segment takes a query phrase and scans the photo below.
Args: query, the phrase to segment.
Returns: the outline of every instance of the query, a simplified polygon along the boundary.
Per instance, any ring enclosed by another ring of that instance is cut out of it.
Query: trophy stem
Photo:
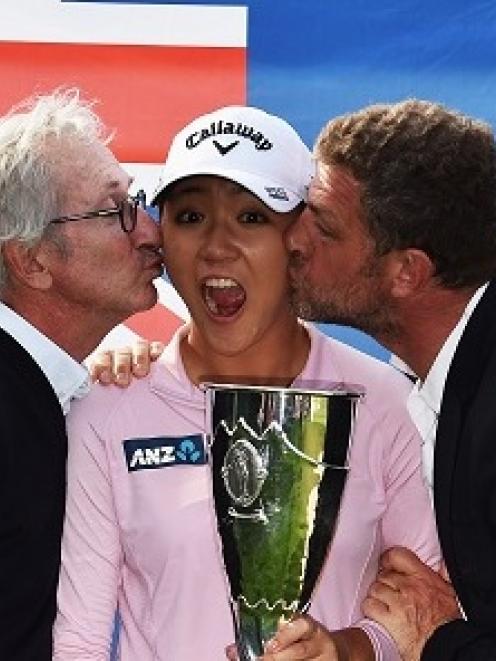
[[[274,635],[277,631],[279,620],[282,614],[281,612],[267,612],[261,613],[248,608],[243,603],[239,604],[236,618],[236,629],[238,654],[240,661],[254,661],[264,653],[264,646]]]

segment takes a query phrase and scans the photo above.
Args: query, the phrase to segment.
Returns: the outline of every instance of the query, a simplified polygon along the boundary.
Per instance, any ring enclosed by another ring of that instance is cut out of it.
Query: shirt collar
[[[430,369],[424,382],[417,381],[414,389],[430,408],[438,415],[440,410],[446,380],[449,369],[458,345],[468,322],[470,318],[486,289],[489,283],[486,283],[477,289],[466,306],[458,322],[446,339]]]
[[[87,369],[75,360],[61,348],[5,304],[0,301],[0,327],[17,341],[30,355],[42,370],[52,386],[65,414],[68,412],[71,399],[83,396],[89,389],[90,380]]]

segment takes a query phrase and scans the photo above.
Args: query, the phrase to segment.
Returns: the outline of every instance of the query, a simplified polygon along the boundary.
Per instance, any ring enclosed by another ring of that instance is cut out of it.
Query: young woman
[[[68,496],[59,595],[59,612],[55,627],[55,659],[107,659],[115,610],[121,615],[120,660],[220,661],[234,634],[210,499],[209,469],[204,463],[187,465],[147,458],[160,456],[161,448],[176,447],[183,437],[205,432],[205,399],[199,385],[204,379],[303,386],[308,382],[324,384],[339,381],[361,383],[367,394],[358,414],[351,454],[351,467],[332,548],[313,598],[311,614],[330,631],[337,645],[349,649],[349,659],[398,659],[395,645],[379,626],[361,617],[360,604],[377,572],[380,553],[394,545],[408,546],[431,566],[440,560],[431,506],[420,473],[420,441],[404,407],[410,383],[391,368],[329,338],[297,320],[289,304],[283,234],[300,212],[313,171],[310,153],[292,128],[280,119],[253,108],[227,107],[195,120],[174,138],[155,196],[160,212],[166,265],[170,278],[191,311],[191,322],[179,330],[147,377],[124,388],[95,386],[89,396],[71,408],[69,424]]]

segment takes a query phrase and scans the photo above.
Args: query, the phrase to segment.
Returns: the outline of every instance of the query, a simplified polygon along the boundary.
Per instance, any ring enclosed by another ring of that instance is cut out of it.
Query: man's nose
[[[162,239],[160,227],[148,213],[148,212],[140,207],[137,210],[137,218],[136,227],[131,236],[137,244],[145,244],[160,247],[162,246]]]

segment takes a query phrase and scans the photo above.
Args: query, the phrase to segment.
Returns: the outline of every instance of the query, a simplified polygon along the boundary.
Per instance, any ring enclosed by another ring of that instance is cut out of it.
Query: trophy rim
[[[315,389],[309,388],[255,385],[228,383],[211,382],[207,381],[199,384],[200,389],[207,391],[219,390],[231,391],[252,392],[283,393],[312,396],[336,396],[360,399],[365,396],[365,388],[358,384],[352,384],[341,382],[333,382],[328,389],[321,388]]]

